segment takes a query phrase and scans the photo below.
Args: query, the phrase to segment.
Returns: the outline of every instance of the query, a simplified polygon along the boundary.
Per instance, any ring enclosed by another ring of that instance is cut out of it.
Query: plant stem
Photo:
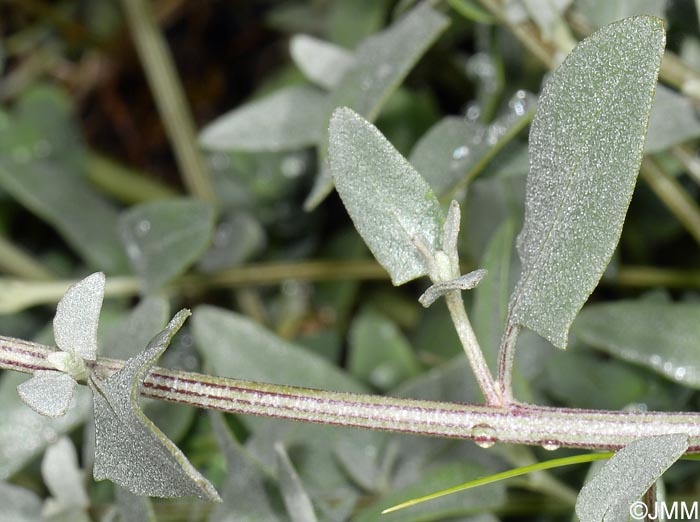
[[[508,315],[505,328],[498,355],[498,369],[497,380],[499,387],[499,392],[503,400],[507,404],[514,401],[512,386],[513,371],[515,360],[515,353],[517,341],[520,330],[520,326],[509,321],[511,315]]]
[[[134,41],[161,116],[170,139],[186,186],[189,192],[204,200],[215,202],[216,196],[203,159],[198,150],[194,122],[188,110],[188,105],[171,56],[166,43],[159,29],[154,16],[145,0],[123,0],[128,23],[132,31]]]
[[[700,413],[674,413],[583,410],[545,407],[516,403],[506,406],[473,405],[334,392],[246,381],[154,367],[150,372],[142,390],[142,396],[229,413],[254,415],[339,426],[364,428],[420,435],[474,440],[517,444],[542,445],[605,450],[616,450],[639,438],[672,433],[685,433],[691,438],[688,453],[700,453]],[[12,338],[0,337],[0,368],[28,373],[54,369],[45,357],[55,349],[48,346]],[[100,358],[91,366],[99,373],[111,374],[123,367],[123,361]]]
[[[700,160],[688,145],[676,145],[671,148],[671,152],[674,157],[682,163],[685,168],[688,175],[700,186]]]
[[[700,271],[696,270],[680,270],[668,269],[646,266],[626,266],[618,269],[614,279],[607,281],[604,278],[603,282],[612,282],[617,285],[627,287],[659,287],[689,289],[691,288],[700,289]]]
[[[503,403],[501,395],[499,393],[479,345],[465,310],[464,305],[460,291],[452,291],[445,294],[445,300],[459,338],[487,404],[493,406],[501,406]]]
[[[49,280],[54,278],[54,275],[40,263],[31,256],[4,237],[0,234],[0,270],[12,275],[33,280]]]
[[[677,181],[665,172],[656,161],[647,156],[643,160],[639,176],[645,181],[691,235],[700,245],[700,208]]]
[[[87,173],[89,181],[104,192],[109,194],[124,203],[134,204],[177,196],[177,192],[167,186],[147,177],[145,173],[136,172],[97,153],[91,153],[88,160]]]

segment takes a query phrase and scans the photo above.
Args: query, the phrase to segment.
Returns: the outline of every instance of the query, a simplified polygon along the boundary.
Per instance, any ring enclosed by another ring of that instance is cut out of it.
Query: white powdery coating
[[[303,34],[297,34],[290,40],[290,53],[294,62],[309,79],[324,88],[331,89],[336,87],[345,73],[354,63],[353,55],[345,49],[332,43]]]
[[[628,300],[585,306],[573,326],[575,334],[588,344],[622,359],[651,368],[673,380],[700,389],[700,363],[698,359],[698,346],[700,342],[700,304],[693,302],[684,302],[678,303]]]
[[[144,352],[128,360],[123,368],[104,381],[91,377],[89,384],[93,391],[96,432],[96,444],[94,474],[96,480],[109,479],[137,495],[164,497],[179,497],[192,495],[210,501],[221,501],[214,488],[191,464],[184,455],[141,411],[138,400],[145,376],[190,314],[186,309],[177,314],[163,331],[153,338]]]
[[[339,193],[357,229],[380,264],[390,273],[393,285],[400,285],[427,273],[425,262],[413,243],[413,238],[421,237],[432,252],[439,249],[441,229],[444,219],[442,211],[435,194],[425,181],[375,127],[349,108],[342,108],[335,111],[331,120],[329,157],[332,175]]]
[[[105,281],[104,273],[99,272],[91,275],[70,287],[58,304],[56,313],[53,323],[54,337],[57,345],[61,350],[77,354],[84,359],[90,361],[95,360],[97,351],[97,328],[104,295]]]
[[[19,385],[17,389],[19,396],[24,403],[37,413],[49,417],[61,417],[66,413],[71,403],[74,391],[77,383],[73,378],[66,374],[54,371],[37,371],[32,378]]]
[[[671,434],[637,440],[616,453],[590,481],[582,488],[576,503],[576,513],[582,522],[627,522],[631,504],[639,499],[670,466],[684,454],[688,447],[688,436],[684,434]]]
[[[647,123],[665,40],[662,21],[651,17],[636,17],[607,26],[579,44],[555,73],[544,88],[530,134],[530,170],[527,187],[525,222],[518,239],[518,249],[523,265],[522,274],[511,303],[511,323],[527,326],[561,348],[565,347],[571,322],[597,284],[617,244],[628,205],[634,188],[642,154]]]

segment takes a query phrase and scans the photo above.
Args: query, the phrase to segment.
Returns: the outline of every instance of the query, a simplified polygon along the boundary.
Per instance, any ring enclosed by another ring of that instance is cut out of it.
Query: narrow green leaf
[[[700,388],[700,365],[699,361],[700,347],[700,303],[692,302],[660,302],[649,300],[628,300],[586,306],[574,323],[573,330],[574,334],[587,344],[621,359],[650,368],[672,380],[696,388]]]
[[[317,518],[311,501],[283,445],[278,443],[275,447],[277,458],[278,479],[280,488],[287,511],[292,522],[317,522]]]
[[[328,102],[327,97],[322,91],[306,86],[292,86],[280,90],[261,99],[253,101],[221,116],[204,128],[198,139],[204,148],[212,150],[229,151],[234,150],[264,152],[291,150],[314,145],[320,142],[325,135]]]
[[[438,249],[444,216],[436,197],[429,185],[393,147],[374,126],[348,108],[340,108],[334,113],[330,125],[330,142],[329,157],[332,175],[338,191],[357,229],[379,262],[389,273],[395,286],[427,274],[427,265],[413,242],[419,237],[432,252]]]
[[[611,453],[593,453],[544,461],[534,464],[509,470],[488,476],[475,479],[468,482],[426,495],[403,502],[385,509],[383,513],[389,513],[397,511],[442,497],[474,488],[486,485],[500,482],[504,480],[539,471],[571,465],[591,462],[608,459],[614,455]]]
[[[352,53],[343,48],[332,43],[302,34],[293,36],[290,42],[290,53],[293,60],[309,80],[326,89],[333,89],[337,87],[341,79],[348,69],[353,65],[355,60]]]
[[[94,470],[94,480],[108,479],[138,495],[165,497],[179,497],[192,495],[210,501],[221,501],[214,487],[192,466],[185,456],[140,410],[139,397],[147,374],[190,314],[189,310],[182,310],[175,316],[164,330],[153,338],[147,347],[140,355],[128,360],[123,368],[104,381],[93,375],[89,381],[93,394],[96,430],[96,446]]]
[[[396,325],[381,314],[367,310],[356,316],[350,327],[349,336],[350,351],[348,363],[350,372],[357,377],[381,390],[387,390],[396,386],[406,379],[416,375],[420,372],[420,367],[417,362],[410,345]]]
[[[576,503],[576,513],[582,522],[626,522],[630,515],[630,506],[641,497],[668,468],[685,453],[688,447],[688,436],[684,434],[670,434],[662,436],[639,439],[617,452],[595,476],[582,488]]]
[[[693,104],[690,99],[662,85],[658,84],[650,115],[645,152],[650,153],[660,152],[673,145],[681,143],[700,136],[700,120]]]
[[[219,308],[208,306],[201,306],[196,309],[193,320],[193,331],[196,344],[206,363],[219,375],[255,381],[319,388],[339,391],[358,392],[367,391],[364,387],[355,382],[335,366],[321,357],[281,339],[245,317]]]
[[[477,465],[454,462],[437,468],[427,472],[414,484],[386,495],[369,507],[362,510],[353,520],[357,522],[372,522],[380,520],[408,522],[437,521],[470,515],[496,509],[505,502],[505,487],[501,484],[492,484],[479,491],[473,491],[460,496],[439,499],[433,502],[419,505],[400,513],[389,513],[382,515],[387,509],[395,505],[402,499],[423,496],[426,492],[445,488],[450,485],[466,481],[483,474],[483,469]]]
[[[330,95],[330,110],[343,106],[349,107],[370,121],[374,121],[389,97],[399,86],[418,60],[446,29],[449,24],[448,18],[430,7],[429,3],[423,2],[407,13],[382,32],[374,34],[363,41],[354,53],[355,63],[347,72],[338,86]],[[304,204],[307,209],[315,208],[333,189],[333,179],[325,173],[325,169],[321,169],[311,193]],[[320,156],[320,164],[325,163],[324,142]]]
[[[572,321],[596,285],[609,261],[618,241],[641,161],[647,124],[665,39],[662,21],[651,16],[627,19],[603,28],[579,44],[549,80],[544,88],[530,134],[530,172],[528,180],[524,226],[518,238],[518,249],[523,266],[520,280],[511,300],[509,322],[530,328],[560,348],[566,347],[568,331]]]
[[[134,271],[140,276],[145,291],[150,292],[158,289],[186,270],[204,251],[209,244],[213,232],[214,222],[214,208],[206,202],[190,199],[182,198],[155,202],[132,207],[120,216],[119,223],[121,238]]]

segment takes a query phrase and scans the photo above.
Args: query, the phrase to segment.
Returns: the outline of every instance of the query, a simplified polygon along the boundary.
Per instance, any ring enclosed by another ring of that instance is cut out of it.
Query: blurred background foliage
[[[465,298],[489,364],[494,364],[507,298],[519,268],[513,245],[522,220],[527,158],[527,130],[543,80],[578,40],[600,26],[629,15],[648,13],[665,18],[668,49],[650,123],[647,154],[618,250],[602,283],[575,324],[568,352],[559,352],[532,333],[520,340],[516,396],[525,401],[585,408],[640,408],[695,411],[700,403],[697,348],[700,337],[700,258],[699,159],[700,47],[697,7],[693,1],[553,0],[450,0],[422,5],[387,0],[223,1],[143,0],[7,0],[0,5],[0,334],[51,343],[50,322],[56,302],[71,281],[98,269],[108,273],[108,288],[101,328],[103,354],[123,358],[162,326],[172,309],[195,307],[195,323],[170,347],[161,365],[283,384],[464,402],[481,402],[443,303],[424,310],[417,304],[424,280],[395,290],[357,235],[324,170],[328,118],[335,105],[349,105],[372,121],[413,164],[445,202],[456,197],[464,207],[460,250],[466,268],[488,267],[491,276]],[[169,405],[149,404],[146,412],[220,488],[225,505],[212,507],[193,500],[141,502],[107,484],[90,481],[90,399],[80,394],[68,416],[56,422],[37,417],[18,401],[14,387],[26,377],[2,374],[0,384],[0,495],[15,520],[197,520],[312,520],[287,507],[283,483],[300,483],[319,520],[378,520],[381,509],[411,497],[550,456],[543,448],[478,447],[474,444],[248,418],[222,418]],[[485,487],[382,518],[388,520],[568,520],[586,469],[572,469]],[[693,466],[681,462],[667,476],[670,498],[697,497],[700,482]],[[49,471],[58,457],[59,469],[87,470],[88,480],[76,479],[69,494],[57,492]],[[280,441],[290,456],[291,473],[273,449]]]

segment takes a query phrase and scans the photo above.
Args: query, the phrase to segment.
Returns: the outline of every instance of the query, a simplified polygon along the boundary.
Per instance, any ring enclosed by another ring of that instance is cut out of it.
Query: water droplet
[[[469,155],[470,151],[469,147],[468,147],[464,145],[463,146],[457,147],[453,152],[452,156],[454,160],[459,160],[463,159]]]
[[[481,114],[481,106],[476,102],[470,102],[467,106],[465,114],[467,120],[472,122],[476,121],[480,118]]]
[[[523,116],[529,109],[533,102],[532,98],[526,91],[522,90],[518,90],[511,98],[508,103],[508,106],[511,113],[518,117]]]
[[[486,53],[477,53],[467,60],[466,65],[466,70],[467,76],[481,83],[484,88],[487,89],[495,87],[496,69],[492,59],[490,55]]]
[[[650,358],[650,362],[653,366],[658,367],[662,365],[662,358],[658,355],[652,355]]]
[[[496,440],[496,431],[491,426],[484,424],[479,424],[472,427],[471,431],[471,435],[474,441],[479,447],[484,448],[490,448],[495,444]]]
[[[687,369],[684,367],[679,367],[674,371],[674,376],[675,378],[680,380],[684,379],[687,373]]]
[[[136,228],[136,232],[138,236],[142,237],[146,235],[150,230],[151,226],[150,222],[147,220],[142,220],[137,224]]]
[[[303,173],[306,166],[306,162],[304,156],[293,154],[289,154],[282,159],[280,166],[280,168],[282,175],[290,179],[298,177]]]
[[[548,451],[554,451],[560,448],[561,444],[558,441],[549,439],[548,440],[544,440],[542,443],[542,448]]]

